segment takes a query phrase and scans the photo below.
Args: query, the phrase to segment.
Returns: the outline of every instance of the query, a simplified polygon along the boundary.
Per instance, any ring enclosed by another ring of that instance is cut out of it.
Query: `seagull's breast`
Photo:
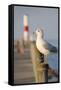
[[[49,51],[46,49],[45,50],[44,43],[46,42],[39,40],[36,41],[36,46],[39,51],[40,52],[44,54],[44,55],[48,54]]]
[[[43,40],[39,40],[39,38],[36,42],[36,46],[40,48],[42,48],[44,44],[44,41]]]

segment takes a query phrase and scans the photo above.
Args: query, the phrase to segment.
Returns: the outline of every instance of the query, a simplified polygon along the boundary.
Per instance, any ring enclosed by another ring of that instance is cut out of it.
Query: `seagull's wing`
[[[49,50],[47,43],[44,43],[43,45],[45,49]]]
[[[45,40],[43,40],[43,47],[48,50],[49,50],[48,44],[47,44]]]
[[[51,52],[57,53],[57,48],[51,44],[46,41],[44,45],[44,47],[50,51]]]

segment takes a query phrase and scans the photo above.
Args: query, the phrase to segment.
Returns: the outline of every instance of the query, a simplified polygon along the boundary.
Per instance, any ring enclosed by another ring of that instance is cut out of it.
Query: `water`
[[[55,53],[51,53],[48,57],[48,62],[51,67],[58,72],[58,51],[57,53],[53,54]],[[57,51],[58,49],[58,41],[56,40],[49,40],[49,42],[53,45],[57,47]]]
[[[53,55],[49,55],[48,58],[48,62],[50,66],[51,67],[55,70],[58,71],[58,55],[56,54],[51,54]]]

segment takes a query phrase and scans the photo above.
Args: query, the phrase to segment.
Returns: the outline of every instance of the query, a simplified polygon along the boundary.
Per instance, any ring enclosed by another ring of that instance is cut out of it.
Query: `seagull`
[[[47,42],[43,39],[44,33],[42,29],[38,28],[37,28],[36,32],[35,32],[37,36],[36,41],[36,46],[37,48],[40,53],[44,54],[46,62],[45,60],[46,64],[47,62],[47,56],[48,56],[50,52],[57,52],[57,51],[56,47],[55,47]]]

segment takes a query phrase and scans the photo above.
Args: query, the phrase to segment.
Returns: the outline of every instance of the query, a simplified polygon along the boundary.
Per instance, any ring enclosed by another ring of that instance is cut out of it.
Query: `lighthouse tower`
[[[26,15],[24,15],[24,43],[27,43],[29,39],[29,33],[28,20],[28,16]]]

